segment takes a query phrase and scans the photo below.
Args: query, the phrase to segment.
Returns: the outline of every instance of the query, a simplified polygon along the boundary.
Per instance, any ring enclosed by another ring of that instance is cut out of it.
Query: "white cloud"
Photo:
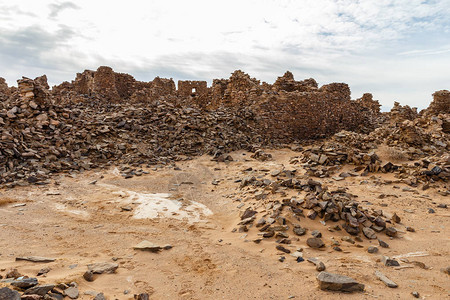
[[[10,39],[5,45],[11,45],[14,34],[32,28],[41,28],[47,36],[57,39],[50,47],[38,49],[33,61],[20,56],[12,63],[0,62],[1,75],[11,82],[20,74],[26,75],[28,71],[47,73],[53,83],[69,80],[82,68],[95,68],[101,64],[111,65],[119,71],[130,72],[143,80],[149,80],[157,75],[172,76],[176,79],[186,76],[210,80],[217,77],[226,77],[235,69],[240,68],[265,81],[272,82],[287,69],[292,70],[297,78],[314,77],[323,84],[333,81],[343,81],[356,86],[354,97],[359,97],[360,91],[378,91],[384,105],[392,106],[392,98],[408,95],[403,103],[424,107],[423,94],[431,94],[437,85],[442,83],[442,78],[450,78],[450,72],[441,62],[449,62],[450,22],[447,17],[450,13],[449,1],[389,0],[329,0],[277,1],[273,0],[185,1],[144,1],[130,0],[125,2],[107,1],[39,1],[23,0],[11,6],[0,1],[0,39]],[[0,47],[0,59],[15,50],[10,47]],[[420,84],[420,92],[411,93],[410,85],[417,91],[419,79],[427,84]],[[59,35],[62,28],[70,29],[71,34],[64,36]],[[39,46],[38,41],[29,41],[34,45]]]

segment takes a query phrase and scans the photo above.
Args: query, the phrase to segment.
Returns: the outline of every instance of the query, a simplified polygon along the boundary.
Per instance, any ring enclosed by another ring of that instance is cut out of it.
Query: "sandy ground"
[[[401,236],[394,239],[382,236],[391,246],[387,249],[381,248],[377,254],[369,254],[366,247],[379,244],[364,238],[361,248],[344,242],[340,244],[343,252],[333,251],[330,242],[332,236],[338,241],[346,232],[330,232],[317,220],[301,219],[302,226],[310,230],[319,229],[327,246],[322,250],[311,249],[305,244],[309,234],[293,239],[290,249],[303,248],[305,258],[316,257],[324,262],[328,271],[350,276],[365,284],[365,292],[350,294],[319,291],[316,279],[317,272],[313,264],[306,262],[297,263],[289,254],[284,262],[280,262],[274,238],[256,244],[251,241],[257,237],[256,229],[247,233],[232,232],[239,221],[239,211],[254,200],[250,194],[240,189],[235,180],[250,174],[242,171],[252,166],[254,175],[270,178],[269,170],[301,168],[290,164],[288,159],[299,154],[288,150],[269,151],[274,155],[274,161],[262,162],[250,159],[250,153],[240,152],[231,153],[235,161],[224,163],[214,162],[207,156],[176,164],[180,170],[170,168],[144,169],[150,173],[125,180],[115,168],[55,178],[55,184],[0,190],[0,274],[4,276],[10,268],[16,268],[23,274],[34,277],[44,266],[52,269],[45,277],[39,276],[39,283],[78,282],[81,300],[94,298],[83,293],[90,291],[102,292],[110,299],[132,299],[134,294],[146,292],[154,299],[374,299],[413,299],[411,292],[418,291],[423,299],[448,299],[450,292],[449,276],[439,270],[450,265],[449,246],[449,214],[447,209],[437,208],[438,203],[450,204],[449,198],[437,194],[438,189],[403,191],[404,184],[379,184],[385,179],[395,179],[392,174],[377,174],[366,177],[352,177],[338,182],[331,179],[319,179],[324,183],[334,187],[347,187],[362,204],[397,214],[403,219],[396,226]],[[91,262],[115,262],[119,264],[117,274],[101,274],[91,283],[81,277]],[[398,256],[426,264],[427,270],[411,263],[400,262],[402,266],[411,266],[399,269],[384,266],[380,261],[381,255]],[[133,246],[144,240],[164,245],[171,244],[174,248],[156,253],[134,250]],[[38,263],[15,261],[16,257],[31,255],[53,257],[57,261],[50,263]],[[395,289],[387,288],[373,273],[378,269],[400,286]],[[406,232],[406,226],[412,226],[417,232]],[[125,211],[120,208],[130,206],[133,211]],[[428,208],[433,208],[437,213],[428,214]],[[269,197],[282,199],[281,195],[274,194]],[[291,190],[289,195],[299,195]],[[217,179],[217,186],[211,183]]]

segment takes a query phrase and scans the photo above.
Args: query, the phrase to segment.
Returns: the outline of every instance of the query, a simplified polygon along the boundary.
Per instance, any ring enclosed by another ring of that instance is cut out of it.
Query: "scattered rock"
[[[64,295],[65,295],[72,299],[77,299],[79,296],[79,292],[78,288],[74,287],[69,287],[68,289],[64,290]]]
[[[321,238],[322,236],[321,232],[317,230],[315,230],[311,232],[311,235],[316,238]]]
[[[149,300],[149,295],[146,293],[141,293],[143,294],[134,295],[134,299],[137,300]]]
[[[390,236],[388,237],[393,237],[397,236],[397,230],[393,227],[388,227],[387,229],[386,227],[385,233],[386,231],[386,235]]]
[[[2,287],[4,288],[0,288],[0,300],[21,300],[21,298],[20,294],[16,291],[10,289],[6,287]]]
[[[319,283],[319,288],[323,290],[339,291],[344,292],[353,292],[364,291],[365,285],[359,283],[353,279],[347,276],[336,274],[325,272],[323,271],[318,274],[317,279]]]
[[[277,244],[276,249],[285,253],[291,253],[291,251],[280,245],[278,245]]]
[[[373,253],[371,254],[376,253],[378,252],[378,248],[374,246],[369,246],[368,249],[368,253]]]
[[[302,228],[301,226],[297,225],[295,227],[294,225],[293,231],[296,235],[301,236],[305,234],[307,230],[306,228]]]
[[[56,286],[53,284],[47,284],[45,285],[39,285],[32,287],[28,289],[23,293],[26,295],[36,295],[43,296],[46,294]]]
[[[26,257],[16,257],[16,261],[28,261],[32,262],[43,263],[53,262],[56,260],[52,258],[41,257],[37,256],[28,256]]]
[[[397,288],[398,286],[397,284],[385,276],[385,275],[378,271],[375,271],[375,274],[379,280],[380,280],[387,286],[391,288]]]
[[[172,246],[170,245],[160,246],[146,240],[144,240],[137,245],[133,247],[134,249],[143,251],[158,252],[161,250],[168,250],[172,248]]]
[[[38,283],[38,282],[37,278],[18,278],[18,279],[10,283],[12,285],[19,288],[26,289],[37,285]]]
[[[326,268],[326,267],[323,262],[320,261],[316,258],[308,258],[307,261],[311,263],[315,264],[316,268],[316,270],[320,272],[325,270]]]
[[[442,268],[439,270],[445,274],[450,275],[450,266],[449,266],[445,268]]]
[[[41,268],[37,274],[37,276],[41,276],[46,274],[50,272],[52,270],[49,268],[42,268],[42,270]]]
[[[369,239],[376,239],[377,237],[375,231],[370,228],[366,227],[364,227],[363,230],[364,237],[365,236]]]
[[[20,273],[19,273],[17,269],[12,269],[6,273],[5,278],[18,278],[24,276]]]
[[[320,238],[308,238],[306,242],[309,247],[314,248],[320,248],[326,245],[324,243]]]
[[[394,259],[392,259],[386,256],[382,256],[381,258],[381,262],[386,266],[400,266],[400,264]]]
[[[115,273],[115,272],[119,266],[119,265],[115,263],[101,262],[103,263],[98,263],[90,264],[87,266],[89,271],[90,271],[95,274],[101,274],[106,273],[110,274]]]
[[[89,271],[87,271],[83,274],[83,278],[87,281],[90,282],[94,281],[94,274],[93,272],[88,270]]]
[[[415,298],[419,298],[420,296],[420,294],[416,291],[414,291],[411,293]]]
[[[378,239],[379,245],[384,248],[389,248],[389,244],[388,244],[380,239]]]
[[[99,293],[95,296],[94,300],[106,300],[106,298],[103,293]],[[136,300],[136,297],[135,298]]]

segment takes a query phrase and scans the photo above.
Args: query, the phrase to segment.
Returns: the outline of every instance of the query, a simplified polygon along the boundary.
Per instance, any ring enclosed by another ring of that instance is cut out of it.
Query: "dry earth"
[[[447,209],[436,207],[441,203],[450,204],[449,198],[438,194],[436,189],[403,191],[404,184],[390,185],[377,184],[382,179],[389,179],[392,174],[376,174],[365,177],[349,177],[342,181],[319,179],[331,187],[347,187],[363,205],[398,213],[402,224],[395,224],[400,234],[398,238],[390,239],[383,234],[383,239],[390,244],[390,248],[381,248],[377,254],[369,254],[366,248],[379,242],[366,240],[354,245],[341,242],[342,253],[334,251],[330,245],[331,236],[338,240],[347,232],[331,232],[323,225],[317,220],[301,219],[302,226],[310,229],[306,235],[294,239],[289,249],[303,248],[304,258],[317,257],[326,264],[327,271],[352,277],[365,285],[365,292],[349,294],[326,292],[318,289],[315,266],[307,261],[298,263],[289,254],[280,254],[273,239],[255,243],[256,233],[231,232],[240,220],[238,205],[251,200],[234,180],[244,178],[243,170],[251,167],[255,170],[293,168],[288,159],[298,154],[289,150],[268,151],[275,157],[273,161],[261,162],[250,159],[250,153],[241,151],[232,153],[233,162],[218,163],[205,156],[177,164],[178,169],[164,167],[145,170],[149,173],[125,180],[114,167],[107,170],[57,177],[51,185],[22,187],[0,191],[0,276],[12,268],[17,268],[20,273],[33,277],[45,266],[52,269],[45,277],[39,276],[39,283],[78,282],[81,299],[93,299],[92,295],[84,294],[89,291],[103,292],[108,299],[133,299],[133,294],[148,292],[151,299],[308,299],[413,299],[411,292],[418,291],[422,299],[444,299],[450,296],[450,277],[439,270],[449,265],[449,214]],[[115,262],[120,264],[116,274],[101,274],[92,282],[85,281],[82,276],[91,262]],[[154,253],[134,250],[133,246],[144,240],[173,245],[172,249]],[[326,246],[324,250],[311,249],[305,243],[313,229],[321,230]],[[15,261],[15,257],[31,255],[57,258],[55,262],[43,263]],[[398,258],[403,268],[385,267],[380,261],[381,254]],[[395,289],[387,288],[374,274],[378,269],[400,286]],[[423,268],[411,261],[421,261],[427,268]],[[406,232],[406,226],[412,226],[416,232]],[[278,260],[280,255],[286,256],[284,263]],[[433,208],[435,213],[429,213],[428,208]],[[405,263],[402,258],[411,262]]]

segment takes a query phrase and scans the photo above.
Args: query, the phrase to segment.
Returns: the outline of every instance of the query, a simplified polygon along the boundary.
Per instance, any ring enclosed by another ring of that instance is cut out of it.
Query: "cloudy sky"
[[[0,0],[0,75],[12,86],[20,76],[35,77],[47,73],[50,85],[74,79],[75,73],[105,65],[111,66],[115,71],[129,73],[139,80],[150,81],[156,76],[210,81],[214,78],[228,78],[235,69],[240,69],[261,80],[272,83],[288,69],[298,80],[313,77],[322,85],[331,82],[346,82],[351,86],[352,98],[358,98],[365,92],[372,92],[387,110],[396,101],[423,109],[427,107],[435,90],[450,89],[450,0],[290,0],[258,0],[196,1],[154,0],[102,1],[98,0],[56,1],[40,1],[32,0],[10,1]]]

